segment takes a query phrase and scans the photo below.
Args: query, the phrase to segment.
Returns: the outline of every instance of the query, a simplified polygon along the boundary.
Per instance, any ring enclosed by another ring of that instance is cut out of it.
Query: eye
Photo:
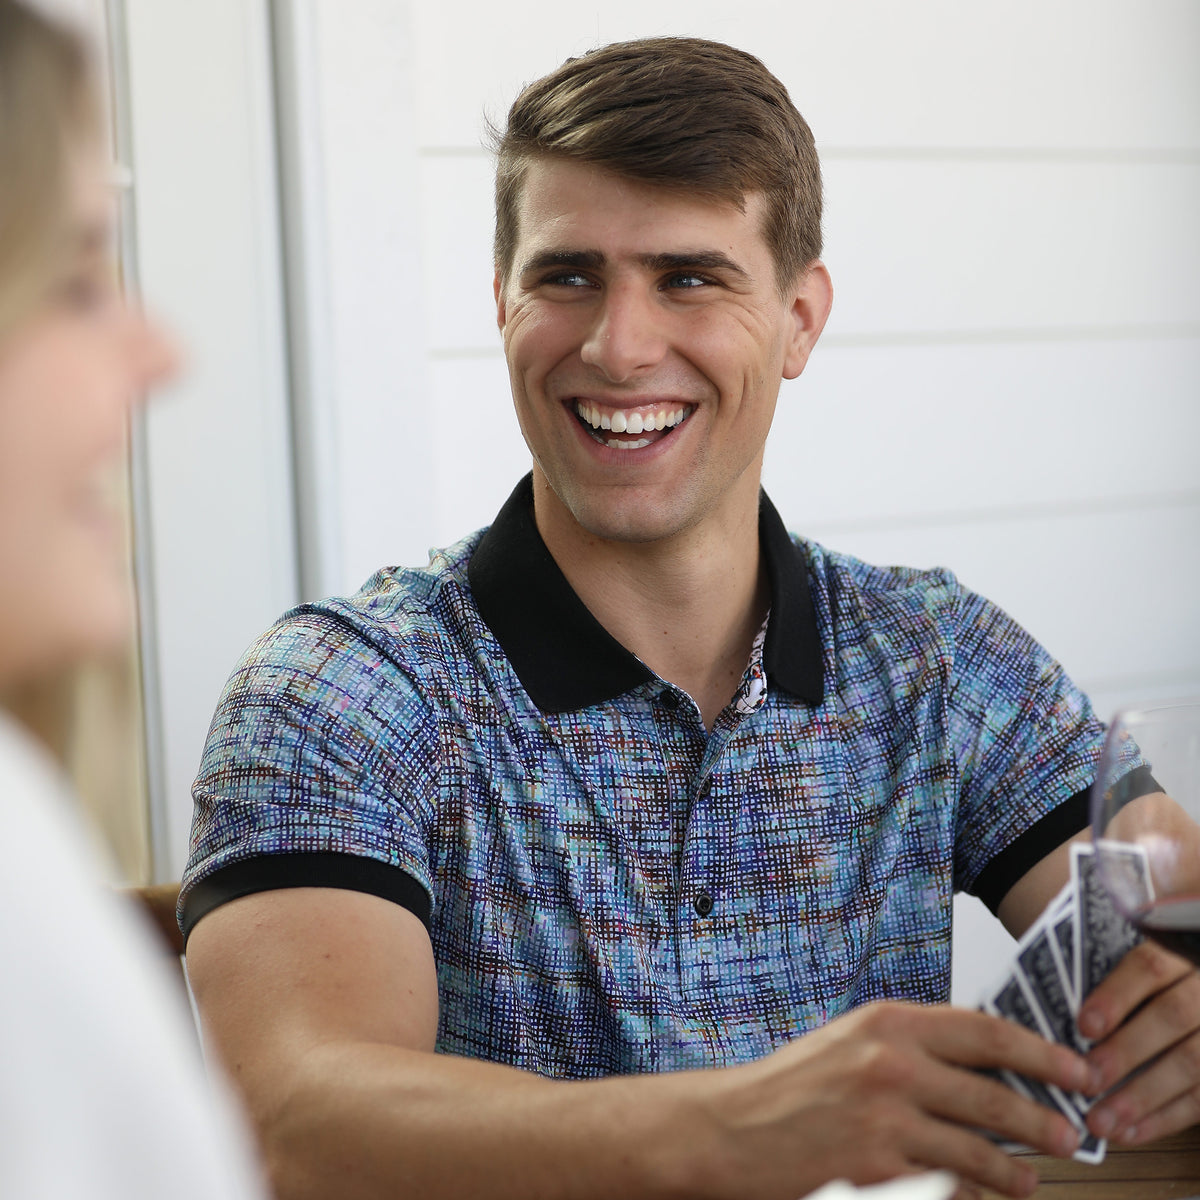
[[[690,290],[715,285],[716,281],[710,277],[699,273],[680,271],[665,278],[662,285],[664,289],[675,289]]]
[[[551,286],[573,288],[589,287],[593,284],[587,276],[577,271],[559,271],[546,275],[540,281],[543,286]]]
[[[79,270],[64,278],[58,290],[58,296],[61,302],[71,309],[83,313],[90,313],[104,308],[116,292],[112,271],[106,266],[101,268]]]
[[[85,311],[100,306],[103,298],[103,290],[98,280],[87,276],[76,276],[65,281],[60,291],[60,297],[71,308]]]

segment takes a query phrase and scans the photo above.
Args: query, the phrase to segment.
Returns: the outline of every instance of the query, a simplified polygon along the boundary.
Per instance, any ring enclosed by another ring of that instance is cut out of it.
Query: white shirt
[[[229,1094],[205,1073],[184,998],[138,919],[104,883],[96,853],[71,811],[65,782],[46,755],[7,717],[0,714],[0,1077],[0,1198],[13,1200],[261,1200],[265,1194]]]

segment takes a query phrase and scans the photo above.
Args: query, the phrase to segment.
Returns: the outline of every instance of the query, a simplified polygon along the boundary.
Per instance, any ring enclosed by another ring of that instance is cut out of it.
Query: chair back
[[[159,934],[164,952],[176,957],[181,956],[184,952],[183,938],[176,919],[176,908],[180,887],[179,881],[163,884],[123,889],[124,894],[147,915],[154,930]]]

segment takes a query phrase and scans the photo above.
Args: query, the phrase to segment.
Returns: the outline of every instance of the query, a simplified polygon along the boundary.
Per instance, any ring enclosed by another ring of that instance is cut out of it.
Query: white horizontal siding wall
[[[375,111],[339,112],[378,148],[353,168],[414,206],[421,272],[401,289],[419,297],[423,324],[403,335],[412,371],[374,368],[393,407],[383,423],[418,435],[398,450],[398,467],[419,479],[426,502],[414,505],[365,533],[356,511],[386,512],[394,482],[377,471],[356,477],[341,506],[342,533],[355,561],[336,581],[348,587],[382,561],[410,561],[488,521],[528,461],[513,418],[491,301],[491,168],[481,144],[484,112],[501,119],[519,86],[588,46],[624,37],[662,33],[716,36],[758,53],[783,80],[814,128],[827,177],[826,255],[837,293],[829,327],[803,378],[785,386],[767,462],[767,486],[792,528],[870,560],[952,566],[964,581],[1006,606],[1059,656],[1106,713],[1123,700],[1200,692],[1200,476],[1200,7],[1191,0],[1028,0],[1013,2],[710,3],[646,0],[566,7],[546,1],[501,5],[412,4],[385,24],[360,62],[345,53],[347,20],[361,39],[373,8],[312,1],[325,104],[325,152],[337,156],[336,96],[369,91],[362,72],[396,70],[410,126],[390,132]],[[962,905],[955,996],[970,1002],[995,961],[994,931],[979,908]],[[388,304],[387,289],[364,290],[346,261],[327,265],[343,303]],[[378,449],[350,439],[339,446],[340,470],[378,458]],[[348,202],[326,217],[332,251],[357,208]]]
[[[185,371],[138,419],[139,555],[138,574],[147,671],[155,868],[159,878],[177,879],[186,860],[192,809],[191,790],[217,695],[242,650],[297,597],[297,580],[267,0],[212,0],[200,6],[180,0],[124,0],[115,5],[126,58],[130,164],[133,170],[133,240],[141,294],[185,348]]]

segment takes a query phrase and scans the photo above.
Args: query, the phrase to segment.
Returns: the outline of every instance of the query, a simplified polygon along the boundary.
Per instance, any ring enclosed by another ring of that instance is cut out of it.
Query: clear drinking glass
[[[1200,966],[1200,700],[1122,711],[1111,721],[1090,802],[1097,875],[1118,913],[1151,939]]]

